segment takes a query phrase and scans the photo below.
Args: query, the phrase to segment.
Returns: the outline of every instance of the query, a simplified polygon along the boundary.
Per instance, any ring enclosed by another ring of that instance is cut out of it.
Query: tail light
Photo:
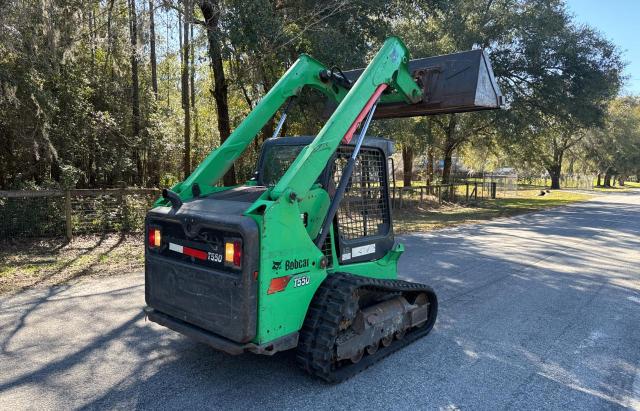
[[[240,240],[225,240],[225,263],[230,266],[237,268],[241,268],[242,256],[242,244]]]
[[[158,247],[161,245],[161,233],[160,229],[151,227],[149,227],[148,230],[148,243],[149,247],[153,248]]]

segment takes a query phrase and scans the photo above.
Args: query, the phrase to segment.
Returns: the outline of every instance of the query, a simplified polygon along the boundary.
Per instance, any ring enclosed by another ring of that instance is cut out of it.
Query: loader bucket
[[[503,105],[503,97],[494,76],[489,59],[488,54],[482,50],[473,50],[452,54],[411,60],[408,64],[409,71],[423,90],[423,101],[416,104],[394,103],[379,103],[374,118],[393,118],[431,115],[497,109]],[[343,73],[353,84],[363,71],[359,69]]]

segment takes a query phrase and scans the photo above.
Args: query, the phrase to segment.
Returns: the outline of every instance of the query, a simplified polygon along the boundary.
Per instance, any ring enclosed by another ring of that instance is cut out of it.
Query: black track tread
[[[437,297],[432,288],[426,285],[399,280],[386,280],[357,276],[344,273],[336,273],[329,276],[318,289],[309,307],[303,326],[300,331],[299,342],[297,350],[297,362],[302,369],[315,376],[328,382],[334,383],[341,382],[360,372],[394,352],[429,333],[434,326],[437,314]],[[358,289],[396,294],[400,292],[409,294],[426,292],[429,296],[430,304],[430,317],[427,323],[422,327],[409,330],[403,340],[396,340],[388,347],[380,347],[374,355],[366,355],[358,364],[344,365],[336,369],[332,359],[335,341],[338,334],[339,325],[344,317],[344,311]]]

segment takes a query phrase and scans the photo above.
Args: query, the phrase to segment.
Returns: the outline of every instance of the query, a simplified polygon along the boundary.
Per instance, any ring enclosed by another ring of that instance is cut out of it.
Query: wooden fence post
[[[119,191],[117,196],[118,202],[121,206],[121,231],[124,232],[128,230],[128,211],[125,191],[125,187],[126,186],[122,185]]]
[[[73,224],[72,219],[71,196],[71,192],[68,188],[65,192],[65,219],[66,233],[66,237],[69,242],[73,240]]]

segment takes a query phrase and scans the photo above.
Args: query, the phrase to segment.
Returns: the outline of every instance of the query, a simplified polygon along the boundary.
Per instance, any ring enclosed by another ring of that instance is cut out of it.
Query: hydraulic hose
[[[330,229],[333,220],[344,195],[350,179],[352,175],[356,160],[358,154],[366,133],[374,114],[380,94],[384,87],[381,87],[380,93],[375,93],[371,100],[372,104],[368,104],[362,112],[363,116],[369,108],[367,116],[356,141],[354,149],[342,173],[339,184],[328,211],[321,230],[315,241],[316,246],[321,249],[325,241]],[[361,118],[359,117],[344,138],[349,141],[352,134]]]

